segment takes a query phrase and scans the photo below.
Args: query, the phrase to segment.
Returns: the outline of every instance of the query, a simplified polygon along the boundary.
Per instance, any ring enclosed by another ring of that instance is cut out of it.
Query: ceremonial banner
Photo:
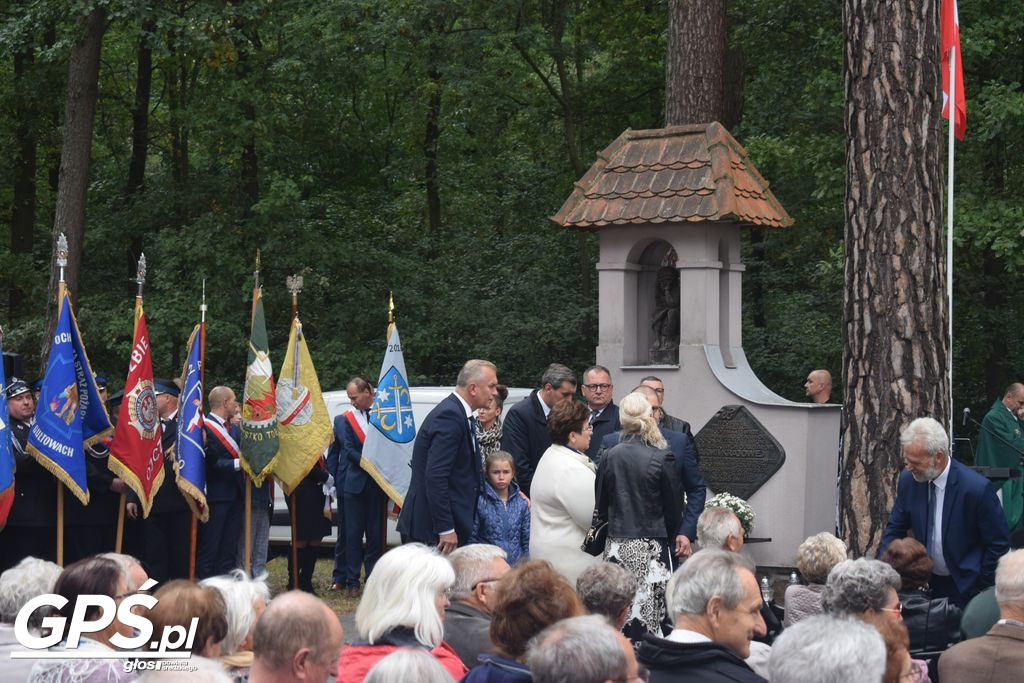
[[[301,323],[295,317],[292,322],[286,355],[280,372],[276,395],[280,445],[279,455],[273,470],[275,476],[280,482],[286,494],[290,494],[317,462],[333,439],[331,420],[322,396],[321,389],[302,331]]]
[[[28,452],[45,468],[53,474],[85,505],[89,502],[86,477],[85,447],[103,439],[113,430],[102,402],[77,326],[68,296],[65,292],[60,302],[59,315],[35,412],[35,423],[28,436]]]
[[[953,121],[955,138],[963,140],[966,129],[966,106],[963,79],[963,61],[960,41],[958,11],[956,0],[941,0],[940,11],[941,37],[941,64],[943,84],[943,104],[942,117]],[[952,48],[955,54],[955,92],[951,97],[950,90],[950,52]],[[954,113],[953,117],[949,116],[951,108]]]
[[[252,479],[257,487],[261,486],[264,479],[272,469],[279,450],[279,440],[273,372],[270,360],[261,290],[256,290],[243,399],[240,449],[242,466]]]
[[[374,404],[370,410],[369,427],[363,449],[361,467],[368,472],[391,499],[401,507],[409,487],[411,472],[410,466],[416,429],[403,354],[397,329],[393,324],[390,328],[390,335],[379,378]]]
[[[11,434],[6,397],[0,395],[0,530],[4,529],[14,498],[14,476],[15,464],[11,447]],[[0,362],[0,392],[6,391],[6,380],[2,362]],[[2,337],[0,337],[0,358],[2,358]]]
[[[182,391],[179,397],[179,406],[176,441],[176,483],[193,513],[203,522],[207,522],[209,517],[205,491],[206,484],[203,391],[201,367],[201,326],[197,324],[189,340],[188,352],[182,375]]]
[[[135,492],[142,506],[144,517],[148,517],[156,493],[162,484],[164,476],[163,459],[164,455],[161,443],[161,425],[157,408],[149,341],[143,308],[140,304],[135,306],[135,335],[123,397],[119,410],[114,440],[111,446],[108,468],[119,476]]]

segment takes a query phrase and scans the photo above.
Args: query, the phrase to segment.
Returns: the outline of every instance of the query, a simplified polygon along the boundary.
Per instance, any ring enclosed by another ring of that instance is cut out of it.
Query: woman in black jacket
[[[911,654],[916,656],[923,653],[944,651],[948,646],[961,640],[960,625],[962,610],[944,598],[933,599],[927,585],[932,573],[933,563],[924,546],[917,540],[910,538],[892,540],[881,558],[900,574],[902,585],[898,593],[902,608],[902,617],[909,633]]]
[[[641,639],[644,632],[662,636],[662,623],[665,617],[664,592],[673,570],[670,542],[674,537],[680,515],[680,485],[673,457],[658,427],[649,402],[643,394],[633,393],[624,398],[619,406],[622,435],[620,442],[606,452],[600,462],[596,484],[596,506],[599,520],[608,520],[608,536],[603,559],[622,565],[635,577],[638,588],[623,632],[636,643]]]

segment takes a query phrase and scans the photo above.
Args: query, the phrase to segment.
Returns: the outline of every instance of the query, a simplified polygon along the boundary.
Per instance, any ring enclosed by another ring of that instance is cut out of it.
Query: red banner
[[[157,408],[149,342],[144,315],[141,305],[136,308],[135,336],[123,398],[121,403],[113,442],[110,449],[109,467],[138,495],[145,517],[149,514],[153,499],[163,481],[164,475],[163,461],[164,457],[161,442],[161,425]]]

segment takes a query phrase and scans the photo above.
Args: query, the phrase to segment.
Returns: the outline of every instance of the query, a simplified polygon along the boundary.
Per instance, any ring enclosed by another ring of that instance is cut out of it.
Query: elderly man
[[[695,444],[689,433],[676,432],[661,426],[660,430],[668,444],[668,448],[672,452],[679,477],[686,495],[686,502],[675,539],[674,555],[684,559],[692,553],[692,542],[696,537],[696,524],[706,498],[706,484],[698,465]],[[656,420],[662,413],[662,400],[656,390],[648,386],[641,384],[632,391],[644,395],[652,407],[652,413]],[[604,451],[619,443],[621,432],[615,432],[604,437],[599,451],[594,459],[595,465],[599,462]]]
[[[1014,383],[1007,388],[1002,398],[996,401],[982,421],[982,429],[978,434],[976,464],[982,466],[1010,467],[1019,468],[1024,451],[1024,431],[1018,418],[1024,408],[1024,384]],[[1008,527],[1012,532],[1021,522],[1024,511],[1024,478],[1008,479],[998,489]]]
[[[533,639],[527,654],[532,680],[536,683],[610,683],[614,681],[639,681],[638,666],[632,647],[622,634],[613,629],[604,619],[595,614],[564,619],[546,628]]]
[[[471,360],[466,362],[458,376],[456,390],[431,411],[416,434],[411,465],[412,469],[410,485],[397,525],[404,540],[418,541],[438,548],[445,555],[468,541],[472,527],[482,473],[482,461],[476,440],[474,411],[486,407],[497,394],[498,381],[494,364],[485,360]]]
[[[829,402],[832,388],[832,378],[830,372],[824,369],[811,370],[804,383],[805,393],[813,403],[822,404]]]
[[[551,443],[547,430],[547,421],[551,408],[559,401],[573,398],[577,384],[575,374],[566,366],[552,362],[545,371],[541,379],[541,388],[533,391],[527,399],[517,402],[509,411],[504,420],[500,449],[511,453],[515,459],[517,480],[523,493],[529,495],[530,485],[538,462]]]
[[[445,640],[455,651],[466,667],[471,669],[479,663],[478,658],[481,654],[494,652],[489,633],[491,618],[491,610],[496,582],[510,570],[504,550],[494,545],[482,544],[469,544],[454,551],[448,556],[457,577],[451,589],[450,604],[445,611],[444,630]]]
[[[1000,612],[1000,619],[985,635],[959,643],[942,654],[939,661],[940,680],[949,682],[964,681],[983,683],[1016,680],[1024,669],[1024,550],[1017,550],[1004,556],[999,560],[995,580],[995,593]]]
[[[599,449],[603,438],[619,429],[618,408],[612,400],[614,387],[608,369],[599,365],[595,365],[584,371],[583,376],[582,393],[590,413],[589,421],[593,429],[590,444],[585,453],[593,459]]]
[[[770,680],[776,683],[858,683],[881,680],[886,668],[886,648],[882,637],[874,627],[858,620],[818,615],[803,620],[778,637],[773,647],[769,666]]]
[[[337,662],[343,638],[343,630],[338,618],[327,605],[312,595],[298,591],[289,591],[272,600],[257,622],[253,636],[254,659],[249,678],[250,683],[287,683],[293,681],[311,681],[315,683],[324,683],[328,678],[337,674]]]
[[[621,630],[628,618],[637,589],[636,580],[630,572],[619,564],[610,562],[599,562],[589,567],[578,577],[575,590],[589,613],[603,616],[617,629]]]
[[[725,507],[712,506],[705,509],[701,514],[697,523],[697,540],[700,548],[718,548],[733,552],[738,552],[742,549],[744,542],[742,523],[733,511]]]
[[[961,607],[975,594],[993,583],[996,563],[1009,549],[1009,531],[995,492],[987,479],[949,457],[949,441],[943,426],[932,418],[924,417],[913,420],[900,436],[906,470],[900,475],[895,502],[877,552],[883,553],[892,539],[905,537],[910,530],[925,545],[934,565],[930,586],[935,597],[947,597]]]
[[[666,603],[675,628],[666,638],[649,637],[640,647],[638,660],[651,671],[650,683],[688,680],[761,683],[764,679],[752,671],[743,660],[749,656],[751,638],[765,634],[765,626],[760,613],[762,599],[752,562],[740,554],[714,549],[702,549],[694,554],[672,577],[666,591]]]

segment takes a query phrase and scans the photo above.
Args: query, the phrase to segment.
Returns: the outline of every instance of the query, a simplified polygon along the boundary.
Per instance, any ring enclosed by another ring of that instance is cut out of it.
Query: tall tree
[[[77,20],[80,35],[70,54],[64,118],[64,129],[53,231],[54,246],[60,233],[65,233],[68,241],[68,265],[65,273],[68,290],[73,300],[77,297],[83,238],[86,224],[86,204],[91,158],[93,125],[98,95],[98,79],[102,39],[106,24],[106,11],[101,7],[94,7],[90,12]],[[55,264],[51,269],[49,286],[47,332],[43,339],[43,367],[51,333],[56,326],[58,310],[56,303],[58,272]]]
[[[942,150],[938,20],[939,0],[914,0],[881,4],[867,0],[844,0],[846,166],[847,170],[843,347],[844,415],[842,438],[841,520],[847,543],[856,556],[873,553],[878,544],[893,500],[901,461],[899,433],[911,419],[927,415],[944,422],[949,415],[947,316],[942,218]]]
[[[25,94],[18,101],[16,116],[15,136],[18,153],[15,169],[10,234],[10,249],[13,254],[29,255],[32,251],[37,202],[36,172],[37,168],[37,123],[38,113],[34,97],[29,96],[29,72],[34,60],[33,45],[28,45],[25,49],[16,53],[14,59],[14,75],[15,91]],[[25,293],[20,282],[12,281],[8,299],[11,311],[17,311],[24,303]]]
[[[722,120],[724,116],[723,97],[723,66],[725,55],[726,0],[670,0],[667,51],[665,69],[666,76],[665,125],[699,124]]]

